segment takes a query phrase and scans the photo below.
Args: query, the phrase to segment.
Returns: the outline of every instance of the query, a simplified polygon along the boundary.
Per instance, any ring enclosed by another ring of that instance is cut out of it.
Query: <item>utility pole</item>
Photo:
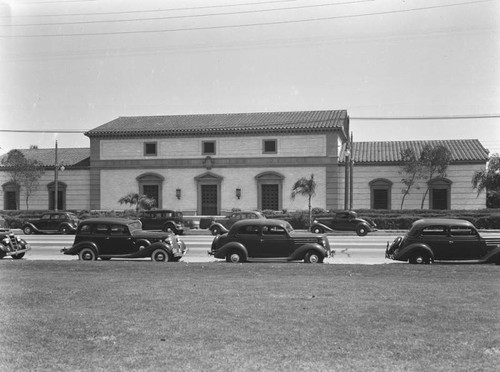
[[[350,161],[351,151],[350,147],[349,138],[348,137],[346,144],[346,149],[344,153],[345,155],[345,184],[344,188],[345,193],[344,198],[344,210],[348,210],[349,204],[349,194],[350,186],[349,188],[350,180]]]
[[[58,171],[59,167],[58,160],[58,144],[56,139],[55,146],[55,177],[54,175],[55,181],[55,185],[54,204],[54,211],[57,211],[58,209]]]
[[[354,162],[353,157],[354,159],[353,142],[353,134],[351,131],[350,146],[351,150],[351,154],[349,164],[349,170],[350,178],[349,182],[350,188],[349,203],[350,207],[349,210],[353,210],[353,174]]]

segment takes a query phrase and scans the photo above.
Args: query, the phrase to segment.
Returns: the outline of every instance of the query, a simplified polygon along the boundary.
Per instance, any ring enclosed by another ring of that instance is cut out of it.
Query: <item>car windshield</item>
[[[135,221],[128,223],[128,224],[130,232],[132,232],[136,230],[142,230],[142,225],[140,221]]]
[[[285,223],[284,227],[287,232],[289,233],[293,231],[294,231],[294,230],[290,223],[286,222],[288,223]]]

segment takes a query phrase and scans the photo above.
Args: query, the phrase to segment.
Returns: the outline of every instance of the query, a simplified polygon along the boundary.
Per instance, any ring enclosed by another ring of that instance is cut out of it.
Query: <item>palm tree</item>
[[[129,193],[129,194],[119,199],[118,202],[121,204],[128,204],[131,206],[135,205],[136,207],[136,212],[138,212],[140,208],[141,209],[150,209],[154,206],[156,202],[154,198],[150,198],[146,195],[142,195],[137,193]]]
[[[497,154],[493,154],[490,158],[487,167],[475,172],[474,172],[472,180],[472,187],[477,190],[479,196],[481,192],[486,191],[487,197],[487,207],[498,208],[500,205],[500,156]]]
[[[311,177],[308,179],[303,177],[296,181],[292,188],[291,197],[293,201],[297,195],[307,196],[308,198],[309,224],[310,227],[312,224],[312,214],[311,201],[312,197],[316,195],[316,183],[314,180],[314,174],[311,174]]]

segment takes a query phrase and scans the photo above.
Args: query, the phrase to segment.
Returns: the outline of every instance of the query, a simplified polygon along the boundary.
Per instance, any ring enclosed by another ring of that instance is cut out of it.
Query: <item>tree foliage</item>
[[[425,145],[420,155],[420,161],[422,168],[422,175],[425,180],[429,181],[436,177],[445,177],[448,166],[452,159],[451,153],[446,147],[441,145],[433,147],[429,145]],[[430,186],[427,182],[427,188],[422,198],[421,209],[423,209],[424,203],[429,191]]]
[[[487,197],[487,207],[494,208],[500,208],[500,154],[493,154],[488,161],[487,167],[473,173],[472,184],[473,189],[477,190],[478,197],[485,190]]]
[[[7,168],[7,172],[10,176],[10,180],[24,188],[26,208],[29,209],[29,199],[33,192],[35,192],[38,188],[40,179],[45,172],[44,165],[36,159],[27,159],[21,151],[15,149],[10,151],[4,159],[2,159],[2,165]]]
[[[304,177],[301,178],[295,182],[292,188],[291,196],[292,200],[298,195],[304,196],[308,198],[309,223],[310,227],[312,224],[312,210],[311,203],[312,197],[314,197],[316,193],[316,183],[314,180],[314,174],[311,174],[310,178],[308,179]]]
[[[136,213],[141,209],[149,210],[155,205],[156,201],[154,198],[151,198],[146,195],[141,194],[137,193],[129,193],[117,201],[121,204],[129,204],[131,207],[135,205]]]
[[[401,191],[403,195],[401,203],[401,209],[403,209],[404,202],[406,197],[410,194],[410,190],[415,186],[417,189],[419,188],[417,183],[418,179],[422,177],[422,164],[420,161],[419,155],[415,153],[414,149],[409,148],[402,150],[400,154],[402,163],[400,170],[400,174],[404,177],[401,180],[405,187]]]

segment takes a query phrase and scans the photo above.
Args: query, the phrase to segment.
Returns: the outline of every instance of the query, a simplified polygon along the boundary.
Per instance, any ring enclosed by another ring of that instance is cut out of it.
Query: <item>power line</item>
[[[413,8],[396,10],[366,13],[337,16],[333,16],[280,21],[261,22],[231,25],[205,26],[186,28],[159,29],[155,30],[124,31],[108,32],[86,33],[51,34],[32,34],[0,36],[6,38],[22,38],[59,37],[90,36],[120,35],[131,34],[140,34],[163,33],[171,32],[194,31],[224,29],[262,26],[266,26],[312,22],[340,19],[357,18],[361,17],[374,16],[402,13],[407,13],[417,11],[429,10],[441,8],[446,8],[488,2],[493,0],[477,0],[458,3]]]
[[[198,10],[202,9],[225,8],[243,6],[249,6],[267,4],[281,3],[294,2],[298,0],[275,0],[273,1],[252,2],[248,3],[240,3],[221,5],[214,5],[194,7],[170,8],[158,9],[138,10],[111,12],[78,13],[57,14],[53,14],[33,15],[34,14],[26,15],[18,15],[13,17],[19,18],[52,17],[82,16],[90,16],[113,15],[127,14],[148,13],[170,11],[175,11]],[[0,18],[10,18],[13,16],[0,16]]]
[[[99,20],[87,21],[67,22],[45,23],[19,24],[9,25],[9,27],[41,26],[77,25],[82,24],[115,23],[145,21],[153,21],[171,19],[197,18],[202,17],[208,17],[230,15],[248,14],[257,13],[274,12],[278,11],[303,9],[312,8],[328,7],[342,5],[354,4],[361,3],[372,2],[375,0],[359,0],[355,1],[349,1],[334,3],[295,6],[291,7],[286,7],[267,9],[248,10],[231,12],[211,13],[190,15],[144,18],[139,18],[120,20]]]

